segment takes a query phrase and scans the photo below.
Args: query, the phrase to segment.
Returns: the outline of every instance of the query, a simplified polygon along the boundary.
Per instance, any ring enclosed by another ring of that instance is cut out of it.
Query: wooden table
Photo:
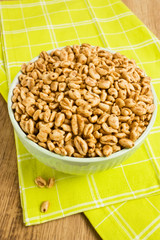
[[[0,184],[0,239],[3,240],[49,240],[96,240],[101,239],[89,222],[83,214],[84,213],[75,215],[36,226],[24,227],[22,219],[22,212],[20,204],[20,200],[18,183],[17,166],[15,145],[14,140],[13,129],[10,122],[7,111],[7,106],[1,95],[0,95]],[[156,36],[160,38],[160,0],[123,0],[124,3],[147,25],[152,31]]]

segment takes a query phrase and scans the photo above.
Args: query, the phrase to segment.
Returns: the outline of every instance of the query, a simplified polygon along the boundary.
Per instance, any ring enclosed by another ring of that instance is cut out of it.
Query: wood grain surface
[[[7,106],[1,95],[0,95],[0,240],[69,240],[97,240],[101,239],[89,222],[83,214],[77,214],[72,216],[57,220],[52,221],[39,225],[27,227],[23,226],[22,216],[22,212],[20,204],[20,200],[18,182],[17,167],[17,163],[13,129],[9,120],[7,110]],[[124,3],[147,25],[156,36],[160,38],[160,0],[123,0]]]

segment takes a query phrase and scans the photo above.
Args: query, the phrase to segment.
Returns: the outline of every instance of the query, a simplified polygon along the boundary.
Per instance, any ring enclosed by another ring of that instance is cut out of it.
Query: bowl
[[[13,94],[13,90],[18,83],[19,82],[18,78],[21,73],[21,70],[15,77],[12,83],[9,91],[8,100],[8,110],[11,121],[15,131],[22,143],[31,155],[32,155],[41,162],[46,165],[52,168],[65,173],[76,175],[83,175],[103,171],[114,167],[120,164],[131,156],[141,145],[144,141],[151,129],[154,123],[156,117],[157,109],[157,105],[156,94],[151,84],[151,86],[154,99],[154,103],[156,107],[153,113],[149,124],[143,134],[139,137],[135,143],[134,147],[129,149],[123,149],[119,151],[114,153],[107,157],[102,157],[80,158],[66,156],[62,156],[45,149],[27,138],[26,134],[22,130],[19,125],[17,121],[15,120],[14,115],[12,108],[12,103],[11,99]],[[32,62],[36,61],[39,57],[36,57],[30,61]],[[112,53],[114,52],[108,49],[104,49]],[[52,49],[47,53],[51,53]]]

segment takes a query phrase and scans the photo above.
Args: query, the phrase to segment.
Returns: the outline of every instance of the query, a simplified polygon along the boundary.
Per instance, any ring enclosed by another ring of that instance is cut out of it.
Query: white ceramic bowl
[[[26,134],[22,130],[19,125],[17,121],[15,120],[14,115],[12,108],[12,103],[11,98],[13,94],[13,90],[18,83],[19,82],[18,77],[21,73],[20,71],[14,79],[12,83],[9,91],[8,100],[8,110],[11,121],[14,128],[19,138],[25,147],[29,152],[31,154],[40,161],[46,165],[59,171],[64,172],[69,174],[82,175],[102,171],[112,168],[121,163],[125,160],[129,158],[140,146],[143,142],[147,136],[153,125],[156,117],[157,107],[156,95],[154,90],[152,86],[152,90],[154,98],[154,103],[156,107],[149,124],[145,131],[135,143],[134,147],[130,149],[124,149],[118,152],[114,153],[108,157],[102,157],[82,158],[78,158],[58,155],[45,149],[27,138]],[[39,58],[37,57],[33,59],[32,58],[32,62],[36,61]],[[105,50],[109,51],[114,53],[108,49]],[[50,53],[52,50],[47,52]]]

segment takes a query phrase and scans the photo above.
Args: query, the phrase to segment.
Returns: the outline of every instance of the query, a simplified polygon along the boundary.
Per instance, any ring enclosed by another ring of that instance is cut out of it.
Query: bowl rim
[[[84,163],[88,163],[104,161],[108,161],[114,158],[121,157],[121,156],[126,154],[130,151],[133,151],[146,137],[150,131],[155,121],[157,112],[157,99],[155,91],[151,82],[151,88],[153,95],[154,99],[155,109],[153,113],[152,112],[152,117],[146,129],[143,133],[135,142],[134,147],[127,149],[123,149],[119,151],[114,153],[107,157],[90,157],[86,158],[86,157],[81,158],[77,157],[63,156],[55,153],[38,145],[38,144],[27,138],[27,136],[23,131],[16,120],[15,119],[14,114],[12,108],[12,103],[11,99],[13,94],[13,90],[18,83],[19,82],[18,78],[21,73],[21,69],[15,77],[11,84],[10,89],[9,87],[8,102],[8,110],[10,119],[15,130],[18,134],[22,138],[27,142],[27,144],[34,148],[38,151],[53,158],[59,159],[67,162]],[[59,47],[61,48],[56,48],[51,50],[45,51],[50,54],[53,50],[57,49],[61,49],[65,47]],[[115,51],[113,51],[107,48],[101,48],[103,47],[100,48],[109,51],[107,52],[115,53]],[[40,57],[38,56],[29,61],[30,62],[34,62]]]

